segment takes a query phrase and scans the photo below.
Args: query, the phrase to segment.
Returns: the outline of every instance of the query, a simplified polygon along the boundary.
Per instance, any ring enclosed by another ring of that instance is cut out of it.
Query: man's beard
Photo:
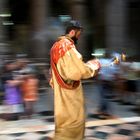
[[[77,44],[78,43],[78,39],[74,36],[75,37],[71,37],[71,38],[74,42],[74,44]]]

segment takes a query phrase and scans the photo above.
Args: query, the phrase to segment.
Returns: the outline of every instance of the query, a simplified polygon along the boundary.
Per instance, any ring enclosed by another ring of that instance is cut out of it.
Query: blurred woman
[[[20,85],[22,82],[22,80],[18,79],[18,76],[15,76],[14,72],[16,69],[17,68],[15,63],[9,62],[5,64],[4,71],[2,78],[3,83],[4,87],[4,105],[6,106],[5,111],[4,113],[7,114],[6,117],[6,119],[11,119],[16,112],[17,116],[21,111],[22,113],[22,98],[20,89]]]

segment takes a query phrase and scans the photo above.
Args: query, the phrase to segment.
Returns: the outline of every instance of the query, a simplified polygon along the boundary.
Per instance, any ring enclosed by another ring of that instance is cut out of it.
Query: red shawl
[[[72,84],[70,84],[66,83],[60,75],[56,67],[56,65],[60,57],[64,56],[66,52],[72,48],[71,46],[66,46],[66,49],[64,49],[60,46],[58,42],[57,41],[55,45],[54,43],[54,45],[51,49],[51,67],[54,72],[56,79],[59,85],[63,88],[73,90],[71,89],[75,89],[79,86],[80,82],[81,81],[73,81]],[[60,52],[62,53],[59,53]]]

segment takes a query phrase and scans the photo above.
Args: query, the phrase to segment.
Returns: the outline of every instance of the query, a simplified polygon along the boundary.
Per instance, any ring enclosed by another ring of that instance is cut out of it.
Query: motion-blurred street
[[[100,118],[96,113],[98,108],[99,100],[98,90],[98,86],[96,82],[91,80],[87,80],[83,82],[83,86],[85,95],[86,111],[86,125],[85,140],[100,140],[104,139],[111,140],[118,140],[127,139],[125,140],[133,139],[137,140],[140,139],[140,118],[139,113],[136,109],[136,105],[124,105],[119,102],[114,101],[110,99],[110,101],[109,101],[113,111],[112,113],[117,118]],[[1,119],[0,122],[0,140],[32,140],[30,139],[37,140],[46,140],[48,136],[52,136],[54,131],[54,122],[53,101],[53,91],[48,85],[47,87],[43,89],[44,88],[40,89],[39,98],[39,99],[35,107],[35,109],[37,113],[33,115],[31,119],[23,118],[21,118],[17,120],[6,121]]]
[[[50,51],[53,45],[62,35],[73,40],[75,48],[81,55],[84,63],[93,62],[94,59],[98,59],[101,67],[97,70],[99,74],[91,79],[85,80],[82,79],[85,101],[85,109],[86,123],[85,140],[140,140],[140,53],[140,0],[55,0],[0,0],[0,140],[47,140],[47,136],[53,136],[55,126],[54,119],[54,93],[48,83],[51,77],[50,62],[51,55]],[[74,29],[74,34],[69,36],[69,32],[67,33],[66,28],[68,23],[76,19],[80,24],[80,30]],[[72,77],[65,80],[74,83]],[[73,70],[73,66],[69,67]],[[77,68],[80,67],[76,64]],[[68,73],[72,71],[70,69]]]

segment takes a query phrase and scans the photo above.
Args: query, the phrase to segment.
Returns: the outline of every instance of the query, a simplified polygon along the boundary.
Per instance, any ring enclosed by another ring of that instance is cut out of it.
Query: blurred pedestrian
[[[54,140],[84,140],[85,120],[84,99],[83,95],[83,91],[81,81],[81,79],[86,79],[92,77],[97,73],[100,66],[99,62],[97,60],[95,61],[88,61],[87,63],[83,63],[81,54],[77,51],[76,46],[78,40],[82,31],[82,27],[78,21],[71,20],[66,29],[66,34],[58,38],[58,40],[56,41],[51,49],[51,63],[52,77],[50,81],[50,84],[54,90],[54,100],[55,122],[55,135],[53,139]]]
[[[18,114],[22,112],[22,98],[20,89],[20,85],[22,81],[21,80],[17,78],[17,74],[16,76],[14,72],[15,71],[17,67],[15,63],[11,62],[7,62],[4,67],[5,68],[2,78],[3,83],[4,87],[4,104],[6,107],[5,109],[6,119],[12,119],[16,112],[17,117],[20,115]]]
[[[26,117],[31,118],[34,113],[35,113],[34,108],[34,106],[38,98],[38,84],[39,82],[34,72],[30,70],[29,71],[25,71],[24,74],[23,82],[21,88],[23,96],[24,105],[25,109],[25,116],[28,116]]]
[[[136,103],[137,98],[138,94],[138,86],[137,86],[139,78],[138,75],[138,71],[134,66],[135,63],[134,62],[130,62],[128,66],[127,65],[127,70],[125,72],[126,76],[125,74],[126,80],[126,89],[125,93],[123,97],[123,104],[128,105],[135,105]]]
[[[103,119],[115,117],[113,115],[113,110],[111,104],[110,106],[110,102],[109,99],[114,98],[115,95],[113,93],[114,80],[115,75],[118,70],[117,64],[116,66],[115,63],[119,63],[119,59],[118,61],[114,56],[113,60],[112,57],[111,59],[108,53],[106,53],[104,58],[99,59],[102,67],[101,66],[100,72],[98,76],[99,84],[98,83],[99,93],[99,103],[97,111],[98,117]]]

